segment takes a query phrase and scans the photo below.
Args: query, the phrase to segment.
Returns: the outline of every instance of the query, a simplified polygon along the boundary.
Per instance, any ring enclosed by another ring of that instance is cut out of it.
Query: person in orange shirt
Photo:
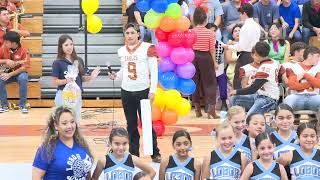
[[[20,36],[26,37],[30,36],[30,35],[29,31],[25,30],[23,26],[20,24],[18,24],[18,28],[16,29],[14,29],[14,25],[11,20],[10,22],[10,17],[9,13],[7,9],[3,7],[0,7],[0,48],[3,44],[3,39],[4,35],[8,32],[13,31],[17,32]]]
[[[16,81],[19,83],[20,93],[20,100],[19,105],[21,113],[29,113],[26,107],[27,93],[28,74],[27,74],[26,70],[30,64],[30,59],[28,51],[26,48],[21,47],[20,39],[20,35],[16,32],[11,31],[6,33],[4,37],[4,45],[0,49],[0,100],[2,104],[0,109],[0,113],[6,112],[9,110],[8,107],[7,94],[5,84]]]
[[[304,61],[295,64],[295,66],[290,68],[286,69],[286,72],[288,80],[288,86],[291,94],[284,99],[284,103],[292,107],[294,111],[301,110],[306,110],[319,111],[320,105],[320,96],[319,92],[320,84],[320,62],[319,64],[320,56],[320,50],[317,48],[312,46],[308,46],[305,50],[303,55]]]
[[[16,5],[8,0],[0,0],[0,7],[4,7],[5,8],[11,13],[18,11],[17,10]]]

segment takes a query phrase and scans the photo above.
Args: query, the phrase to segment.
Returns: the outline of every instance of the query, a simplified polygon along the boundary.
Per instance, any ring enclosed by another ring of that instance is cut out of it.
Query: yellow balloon
[[[99,6],[99,0],[82,0],[81,3],[82,8],[83,12],[87,15],[92,15],[98,10]]]
[[[176,111],[179,116],[183,116],[187,115],[190,111],[191,110],[191,106],[190,102],[186,99],[185,98],[181,98],[181,100],[176,107]]]
[[[164,97],[166,104],[166,108],[173,110],[177,109],[176,108],[176,105],[180,102],[181,98],[181,94],[176,90],[167,90],[169,91],[165,91],[164,96]]]
[[[164,93],[164,89],[163,91],[161,88],[157,88],[156,90],[155,97],[153,103],[153,105],[157,106],[158,108],[163,109],[165,106],[165,101],[163,97]]]
[[[91,33],[98,33],[102,28],[102,21],[98,16],[94,15],[90,15],[88,16],[87,17],[87,31]]]

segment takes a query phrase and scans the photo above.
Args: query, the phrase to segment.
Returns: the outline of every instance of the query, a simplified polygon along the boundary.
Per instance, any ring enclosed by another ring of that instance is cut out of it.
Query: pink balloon
[[[170,56],[171,51],[172,49],[170,45],[166,42],[160,42],[156,45],[156,49],[159,56],[163,58],[166,57]]]
[[[187,52],[185,48],[181,47],[177,47],[177,48],[172,49],[170,57],[173,63],[178,64],[184,64],[188,62],[189,62],[190,58],[187,57]]]
[[[186,62],[192,62],[194,60],[195,56],[195,54],[192,48],[185,48],[185,54],[186,52],[185,59],[186,57]]]

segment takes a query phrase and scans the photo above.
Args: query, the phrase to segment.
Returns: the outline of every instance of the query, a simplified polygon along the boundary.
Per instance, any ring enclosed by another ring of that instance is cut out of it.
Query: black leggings
[[[139,157],[139,146],[140,146],[139,142],[140,136],[138,130],[137,123],[138,119],[137,112],[139,113],[139,117],[141,117],[141,113],[140,100],[144,99],[148,99],[149,89],[144,90],[140,91],[128,91],[121,89],[121,91],[122,103],[127,123],[127,129],[129,136],[129,152],[134,155]],[[153,155],[150,157],[154,157],[160,155],[159,150],[157,146],[157,137],[155,132],[153,128],[152,130],[153,146]]]

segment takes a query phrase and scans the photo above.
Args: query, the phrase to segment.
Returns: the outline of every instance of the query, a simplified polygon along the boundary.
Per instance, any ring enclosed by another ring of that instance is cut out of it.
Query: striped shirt
[[[210,30],[208,29],[204,26],[198,25],[193,29],[197,36],[196,38],[196,42],[193,46],[193,49],[199,51],[204,51],[215,50],[215,42],[216,42],[214,33]]]

